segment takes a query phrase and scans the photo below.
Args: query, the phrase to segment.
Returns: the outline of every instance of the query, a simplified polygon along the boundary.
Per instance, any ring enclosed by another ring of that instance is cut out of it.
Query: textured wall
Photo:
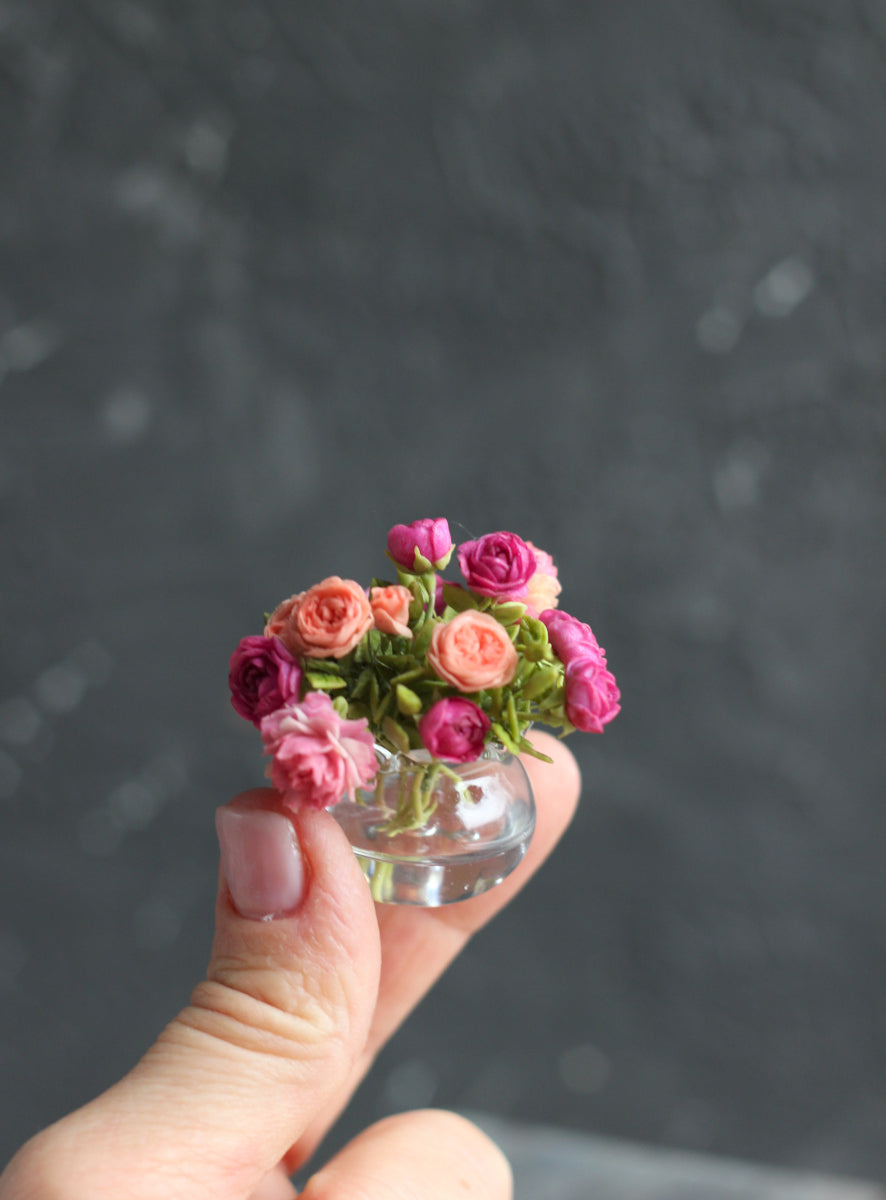
[[[565,581],[563,605],[592,622],[624,687],[625,711],[603,739],[576,742],[586,779],[583,807],[567,841],[525,897],[477,941],[385,1054],[357,1103],[356,1121],[408,1103],[460,1104],[655,1142],[811,1167],[886,1174],[884,603],[886,599],[886,287],[886,10],[879,0],[636,0],[591,4],[481,0],[308,4],[269,0],[0,0],[0,663],[0,1064],[3,1150],[120,1074],[183,1000],[206,959],[215,876],[212,808],[262,774],[255,737],[228,709],[225,680],[228,653],[273,601],[334,571],[362,578],[382,568],[382,537],[392,522],[443,513],[473,532],[512,527],[554,553]]]

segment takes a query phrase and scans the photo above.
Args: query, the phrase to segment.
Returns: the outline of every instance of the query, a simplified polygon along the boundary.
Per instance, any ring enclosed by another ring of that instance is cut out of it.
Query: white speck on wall
[[[71,662],[63,662],[46,669],[35,681],[34,689],[41,707],[49,714],[59,715],[71,712],[80,704],[87,689],[89,681],[83,672]]]
[[[0,739],[9,745],[22,746],[33,742],[42,730],[43,719],[37,708],[25,697],[16,696],[0,704]]]
[[[182,926],[181,916],[166,899],[153,897],[142,903],[133,913],[133,934],[138,945],[145,949],[152,950],[162,949],[174,943],[180,934]]]
[[[9,329],[0,338],[0,377],[7,372],[24,372],[33,369],[41,364],[53,354],[61,342],[61,332],[56,324],[48,320],[37,319],[30,322],[20,324]]]
[[[11,800],[17,790],[21,780],[22,772],[17,762],[6,751],[0,750],[0,800]]]
[[[146,433],[151,423],[153,412],[153,407],[150,401],[143,393],[131,387],[124,386],[112,393],[105,402],[101,416],[103,430],[108,439],[115,444],[122,445],[131,444],[141,439]]]
[[[582,1094],[595,1094],[603,1090],[612,1075],[612,1067],[609,1058],[597,1047],[587,1042],[570,1047],[558,1057],[558,1070],[562,1083],[569,1091]]]
[[[728,307],[715,305],[701,315],[696,324],[695,334],[698,345],[705,351],[715,354],[724,354],[730,352],[737,344],[741,335],[743,324],[738,314]]]
[[[801,259],[794,257],[787,257],[777,264],[758,282],[753,291],[754,305],[760,314],[769,318],[783,318],[791,314],[798,305],[807,298],[814,286],[814,275],[810,267]]]
[[[184,139],[184,153],[186,162],[191,169],[201,174],[212,176],[219,176],[226,167],[228,155],[229,132],[220,128],[216,123],[206,118],[202,117],[194,121],[187,130]]]

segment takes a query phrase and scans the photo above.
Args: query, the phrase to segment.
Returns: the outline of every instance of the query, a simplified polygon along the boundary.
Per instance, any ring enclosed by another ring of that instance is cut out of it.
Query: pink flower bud
[[[576,658],[593,658],[605,666],[606,657],[590,627],[562,610],[549,609],[541,612],[539,618],[546,627],[551,645],[557,657],[565,664]]]
[[[476,704],[463,697],[448,697],[436,701],[418,723],[419,733],[424,746],[435,758],[451,762],[469,762],[478,758],[484,747],[486,735],[490,728],[490,720]]]
[[[452,540],[447,520],[443,518],[417,520],[408,525],[396,525],[388,532],[387,545],[389,555],[400,567],[409,572],[423,573],[431,569],[442,570],[448,564],[453,548]]]
[[[600,659],[593,657],[572,659],[567,664],[565,674],[565,710],[567,718],[577,729],[587,732],[602,733],[605,725],[615,718],[620,710],[620,693],[614,676]]]

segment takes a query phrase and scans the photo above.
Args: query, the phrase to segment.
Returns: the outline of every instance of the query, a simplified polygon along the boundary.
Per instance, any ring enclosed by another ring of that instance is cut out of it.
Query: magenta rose
[[[453,544],[447,520],[443,518],[417,520],[408,525],[396,525],[388,532],[387,547],[390,557],[403,569],[410,572],[426,573],[433,569],[442,570],[447,566],[453,549]]]
[[[232,705],[240,715],[258,727],[262,719],[291,700],[297,700],[301,682],[301,670],[296,660],[277,637],[251,636],[242,639],[230,658],[229,679]]]
[[[321,809],[334,804],[346,795],[353,801],[356,788],[365,786],[376,774],[378,766],[374,751],[374,741],[366,720],[346,720],[339,716],[326,693],[310,691],[300,704],[291,703],[266,716],[261,722],[260,729],[266,752],[273,758],[266,773],[286,804],[294,809],[302,807]]]
[[[594,657],[572,659],[567,663],[565,673],[565,710],[568,720],[578,729],[585,732],[602,733],[605,725],[615,718],[620,710],[620,693],[613,675],[600,660]]]
[[[605,666],[606,660],[605,652],[599,645],[590,627],[562,610],[549,609],[540,613],[539,618],[546,627],[551,645],[557,657],[565,664],[577,658],[592,658]]]
[[[503,531],[485,535],[479,539],[461,544],[458,549],[459,566],[470,589],[481,595],[503,600],[523,600],[526,596],[528,583],[537,570],[536,558],[527,543],[515,534]]]
[[[417,724],[423,745],[435,758],[452,762],[467,762],[475,760],[481,754],[490,725],[489,718],[474,702],[462,697],[450,697],[437,700]]]

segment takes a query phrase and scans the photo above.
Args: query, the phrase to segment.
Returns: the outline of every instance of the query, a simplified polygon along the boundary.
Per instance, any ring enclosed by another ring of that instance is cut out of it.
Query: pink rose
[[[240,715],[258,727],[263,718],[289,701],[298,699],[301,680],[301,669],[284,644],[276,637],[250,636],[242,639],[230,658],[229,679],[232,705]]]
[[[370,591],[370,601],[375,627],[384,633],[412,638],[413,634],[408,625],[410,603],[413,599],[411,591],[406,587],[398,584],[385,587],[373,587]]]
[[[355,581],[333,576],[280,604],[271,615],[264,634],[278,636],[295,655],[315,658],[341,658],[354,649],[373,625],[373,613],[364,589]]]
[[[558,571],[550,555],[534,546],[531,541],[525,542],[532,552],[536,562],[536,571],[528,581],[525,601],[529,615],[537,617],[540,612],[556,608],[561,588],[558,578]]]
[[[567,718],[577,729],[587,732],[602,733],[605,725],[615,718],[620,710],[620,693],[614,676],[600,659],[593,657],[572,659],[565,667],[565,710]]]
[[[452,540],[447,520],[443,518],[418,520],[406,525],[396,525],[388,532],[387,545],[388,553],[395,563],[408,572],[428,573],[432,569],[443,570],[448,564],[453,548]]]
[[[600,647],[594,634],[589,626],[565,612],[550,609],[541,612],[539,618],[546,627],[551,645],[557,657],[565,664],[576,658],[593,658],[605,666],[606,658],[604,650]]]
[[[378,765],[374,750],[374,741],[366,720],[345,720],[339,716],[326,693],[310,691],[300,704],[291,703],[265,717],[261,722],[260,729],[266,752],[273,758],[266,773],[289,807],[325,808],[336,803],[345,795],[354,801],[356,788],[365,786],[376,774]]]
[[[437,624],[433,631],[427,653],[427,660],[439,677],[463,692],[474,692],[481,689],[505,686],[514,678],[518,664],[517,653],[505,628],[489,614],[470,609],[454,616],[451,621]]]
[[[490,725],[490,720],[476,704],[463,697],[447,697],[436,701],[418,723],[418,729],[423,745],[435,758],[451,762],[467,762],[475,760],[481,754]]]
[[[485,535],[479,539],[461,544],[458,549],[459,565],[469,587],[478,594],[503,600],[522,600],[526,596],[527,584],[537,569],[535,557],[527,543],[515,534],[507,532],[498,532]]]

